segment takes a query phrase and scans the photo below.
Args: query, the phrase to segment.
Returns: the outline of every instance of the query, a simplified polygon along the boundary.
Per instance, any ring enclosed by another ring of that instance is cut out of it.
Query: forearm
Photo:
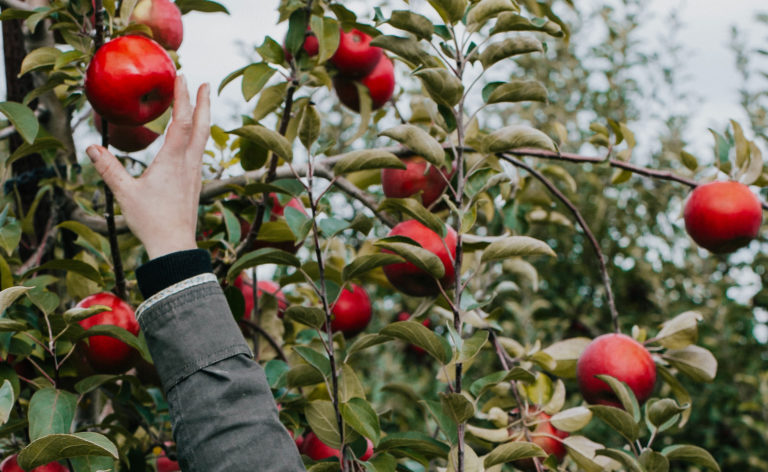
[[[262,368],[251,359],[251,353],[229,309],[221,288],[210,273],[188,278],[184,272],[195,265],[195,254],[185,253],[190,259],[180,266],[154,261],[137,272],[142,289],[146,289],[148,281],[184,278],[184,280],[150,297],[139,310],[138,317],[167,395],[180,462],[185,471],[201,472],[262,470],[279,471],[304,470],[296,448],[286,430],[279,421],[276,407]],[[153,283],[153,291],[163,284]],[[185,258],[184,253],[175,256]]]

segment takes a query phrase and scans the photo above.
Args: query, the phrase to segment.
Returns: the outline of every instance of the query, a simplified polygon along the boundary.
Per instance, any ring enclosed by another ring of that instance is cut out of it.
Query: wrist
[[[145,243],[145,248],[150,260],[165,256],[177,252],[197,249],[197,245],[194,239],[181,240],[174,238],[168,238],[160,241],[149,243]]]

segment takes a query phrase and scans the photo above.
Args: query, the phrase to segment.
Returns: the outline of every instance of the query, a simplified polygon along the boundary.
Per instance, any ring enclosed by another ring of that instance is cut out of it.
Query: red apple
[[[85,93],[95,111],[114,124],[136,126],[144,124],[158,117],[168,108],[172,101],[176,71],[175,65],[168,54],[159,44],[143,36],[130,35],[117,38],[103,45],[94,55],[86,71],[85,84]]]
[[[312,432],[308,432],[304,437],[300,450],[300,452],[308,456],[315,461],[332,457],[336,457],[340,459],[340,451],[329,446],[324,443]],[[373,444],[371,440],[366,437],[367,447],[365,453],[358,458],[363,461],[367,461],[373,454]]]
[[[86,358],[97,371],[107,373],[122,373],[132,366],[134,360],[135,350],[120,340],[107,336],[90,336],[85,351]],[[137,336],[139,330],[139,326],[132,308],[127,303],[111,293],[105,292],[88,296],[76,305],[80,308],[86,308],[95,305],[103,305],[111,307],[113,311],[105,311],[80,321],[79,324],[85,329],[100,325],[113,325],[124,329]]]
[[[179,463],[170,459],[167,456],[163,455],[157,458],[156,467],[158,472],[176,472],[181,471]]]
[[[421,356],[425,355],[426,351],[422,348],[418,346],[413,344],[408,344],[408,350],[414,354]],[[406,321],[410,319],[411,315],[406,312],[401,312],[397,317],[397,321]],[[430,329],[430,321],[427,317],[422,321],[422,325]]]
[[[140,0],[136,5],[130,19],[136,23],[148,26],[152,32],[152,38],[163,47],[175,51],[180,47],[183,39],[183,26],[181,12],[174,2],[167,0]]]
[[[389,236],[405,236],[415,241],[423,248],[438,256],[444,265],[445,275],[440,281],[443,287],[447,288],[453,286],[455,274],[454,269],[454,262],[456,254],[457,238],[455,230],[449,226],[446,226],[446,236],[443,240],[439,235],[416,220],[408,220],[397,225],[390,231]],[[440,293],[437,283],[431,275],[410,262],[403,262],[384,266],[383,270],[390,283],[403,293],[414,296],[433,296]]]
[[[318,54],[319,50],[319,43],[317,38],[311,30],[309,26],[307,26],[307,31],[305,35],[305,39],[303,45],[304,50],[308,56],[312,57]],[[286,61],[292,61],[292,55],[290,51],[284,46],[284,50]]]
[[[718,181],[698,186],[691,192],[684,209],[684,219],[687,232],[697,244],[714,253],[729,253],[747,245],[758,235],[762,220],[762,210],[760,201],[746,185],[730,181],[724,182]]]
[[[347,338],[353,336],[364,330],[370,321],[372,316],[372,307],[370,299],[366,291],[360,285],[350,284],[351,290],[346,288],[342,290],[338,298],[331,308],[333,318],[331,322],[331,327],[334,332],[342,331]]]
[[[277,316],[282,318],[288,305],[287,301],[278,284],[274,282],[260,279],[257,283],[257,296],[260,300],[264,292],[274,296],[277,300],[278,310]],[[250,320],[252,316],[254,307],[253,298],[253,285],[251,279],[241,274],[233,281],[233,286],[239,289],[242,293],[245,300],[245,308],[244,319]]]
[[[108,123],[108,130],[109,144],[121,151],[126,152],[134,152],[142,150],[146,148],[160,136],[160,135],[149,129],[144,126],[125,126]],[[94,111],[93,118],[95,127],[100,134],[102,131],[102,120],[100,115]]]
[[[383,49],[370,45],[372,37],[356,29],[353,29],[347,33],[341,30],[339,46],[330,61],[337,69],[340,75],[350,78],[359,78],[368,75],[377,65],[380,59],[383,55]]]
[[[372,100],[372,110],[380,109],[392,96],[395,86],[394,69],[392,61],[383,54],[377,66],[359,82],[367,88]],[[333,80],[334,88],[341,102],[353,111],[359,112],[360,108],[358,89],[355,84],[355,80],[340,75],[336,75]]]
[[[4,459],[0,465],[0,472],[25,472],[25,470],[20,467],[17,462],[17,454],[14,454]],[[28,472],[68,472],[69,469],[57,462],[53,462],[32,469]]]
[[[427,171],[428,162],[421,156],[413,156],[402,159],[407,169],[382,169],[381,174],[382,185],[385,196],[389,198],[408,198],[421,192],[421,199],[424,206],[428,207],[441,196],[452,173],[444,169],[438,169],[435,165],[430,165]]]
[[[563,443],[554,438],[564,439],[570,435],[567,432],[561,431],[552,426],[549,420],[552,417],[542,411],[535,416],[535,421],[536,425],[530,430],[531,441],[539,446],[549,455],[555,455],[560,462],[565,456],[567,451]],[[526,471],[535,471],[536,469],[532,458],[520,460],[514,462],[515,467],[519,468]]]
[[[580,390],[585,400],[590,403],[607,405],[622,408],[621,404],[607,383],[595,377],[600,374],[609,375],[626,383],[633,392],[640,404],[644,403],[650,396],[653,391],[656,379],[656,366],[648,350],[641,344],[625,334],[611,333],[596,337],[582,353],[577,362],[577,376]]]

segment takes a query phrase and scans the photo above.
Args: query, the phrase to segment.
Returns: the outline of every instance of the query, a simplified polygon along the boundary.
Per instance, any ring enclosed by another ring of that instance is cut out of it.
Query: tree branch
[[[613,323],[614,331],[619,332],[618,312],[615,305],[615,301],[604,255],[594,235],[591,231],[586,221],[576,206],[548,179],[544,175],[525,163],[512,157],[508,156],[503,153],[498,153],[498,157],[512,164],[517,167],[524,169],[538,180],[570,210],[590,242],[597,256],[604,286],[605,287],[607,300]]]

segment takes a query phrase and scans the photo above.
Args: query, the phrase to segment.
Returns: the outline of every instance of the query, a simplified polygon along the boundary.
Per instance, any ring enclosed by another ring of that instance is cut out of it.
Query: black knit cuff
[[[135,272],[140,291],[145,299],[166,288],[194,276],[205,273],[212,272],[212,266],[209,252],[202,249],[192,249],[172,253],[153,259],[137,268]]]

